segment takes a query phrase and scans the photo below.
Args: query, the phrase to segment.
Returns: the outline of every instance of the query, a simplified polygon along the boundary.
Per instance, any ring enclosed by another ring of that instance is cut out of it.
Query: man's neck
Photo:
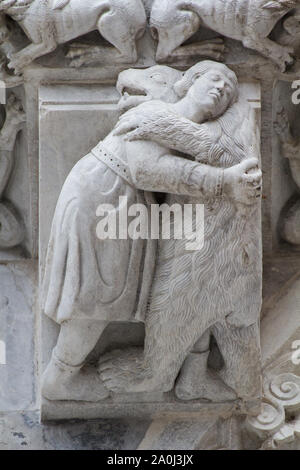
[[[175,109],[176,112],[187,119],[188,119],[196,123],[200,124],[204,122],[208,119],[207,112],[203,109],[199,108],[199,104],[193,102],[190,98],[184,97],[183,99],[173,105]]]

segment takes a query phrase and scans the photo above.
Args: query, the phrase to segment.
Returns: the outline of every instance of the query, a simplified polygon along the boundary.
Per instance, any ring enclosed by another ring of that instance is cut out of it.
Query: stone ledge
[[[210,415],[216,417],[221,417],[226,418],[233,415],[240,415],[246,413],[256,415],[260,412],[260,400],[249,403],[242,403],[238,400],[232,402],[222,403],[211,403],[195,401],[188,403],[180,402],[174,398],[164,402],[154,400],[151,402],[121,402],[117,402],[112,399],[97,403],[77,402],[50,401],[42,398],[41,419],[42,422],[72,419],[123,418],[155,419],[159,414],[159,417],[172,418],[174,414],[182,417],[187,414],[193,418]]]

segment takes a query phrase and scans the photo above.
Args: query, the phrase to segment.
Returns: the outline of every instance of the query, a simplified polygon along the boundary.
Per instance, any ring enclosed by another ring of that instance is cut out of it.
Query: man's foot
[[[178,399],[186,401],[204,399],[213,402],[221,402],[232,401],[237,398],[236,394],[218,377],[216,373],[207,369],[207,353],[191,353],[186,359],[181,371],[175,387],[175,394]]]
[[[109,392],[101,381],[95,368],[91,367],[86,367],[82,369],[81,366],[75,367],[69,366],[56,359],[52,358],[43,375],[42,392],[43,396],[49,400],[59,400],[97,402],[106,398],[109,396]]]
[[[116,350],[103,356],[100,361],[98,368],[101,380],[102,380],[106,387],[108,389],[115,393],[131,393],[154,392],[164,392],[168,391],[173,387],[162,383],[162,377],[154,376],[144,365],[143,348],[129,348],[125,350]]]

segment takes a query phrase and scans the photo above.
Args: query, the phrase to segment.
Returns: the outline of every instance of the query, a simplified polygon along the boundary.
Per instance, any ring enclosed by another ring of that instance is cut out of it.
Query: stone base
[[[256,416],[260,411],[260,400],[255,400],[247,402],[242,402],[239,400],[223,403],[210,403],[201,401],[182,402],[178,400],[171,394],[144,394],[142,399],[135,394],[118,396],[101,402],[95,403],[68,401],[50,401],[44,398],[42,399],[41,414],[41,422],[74,419],[116,418],[120,419],[125,418],[154,419],[158,415],[183,414],[193,413],[194,418],[196,414],[226,418],[233,415],[246,414]]]

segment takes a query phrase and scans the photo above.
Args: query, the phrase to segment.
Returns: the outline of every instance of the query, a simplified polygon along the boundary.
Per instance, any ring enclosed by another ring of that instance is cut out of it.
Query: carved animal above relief
[[[20,244],[24,238],[24,230],[23,223],[12,204],[6,200],[4,194],[12,174],[14,165],[14,150],[16,138],[26,119],[26,115],[18,98],[13,94],[11,94],[5,107],[6,115],[6,120],[0,132],[0,249],[5,249],[14,247]]]
[[[142,0],[91,0],[87,2],[80,0],[0,0],[0,14],[7,15],[17,22],[32,43],[20,51],[10,55],[9,68],[14,69],[15,73],[21,73],[26,66],[36,59],[55,50],[58,45],[62,44],[98,29],[103,38],[118,50],[125,62],[132,63],[136,62],[137,56],[136,40],[143,35],[146,25],[146,15]]]
[[[295,10],[292,16],[288,16],[288,17],[284,19],[282,26],[283,26],[283,30],[279,36],[279,40],[280,44],[287,46],[292,46],[296,52],[298,51],[300,46],[300,4]]]
[[[286,15],[300,5],[300,0],[171,0],[154,0],[152,9],[150,22],[152,33],[158,40],[157,61],[163,62],[169,59],[179,47],[203,26],[207,27],[228,38],[242,41],[244,47],[252,49],[271,59],[279,67],[282,72],[286,71],[286,68],[294,63],[294,48],[286,45],[279,45],[268,37],[278,22]]]

